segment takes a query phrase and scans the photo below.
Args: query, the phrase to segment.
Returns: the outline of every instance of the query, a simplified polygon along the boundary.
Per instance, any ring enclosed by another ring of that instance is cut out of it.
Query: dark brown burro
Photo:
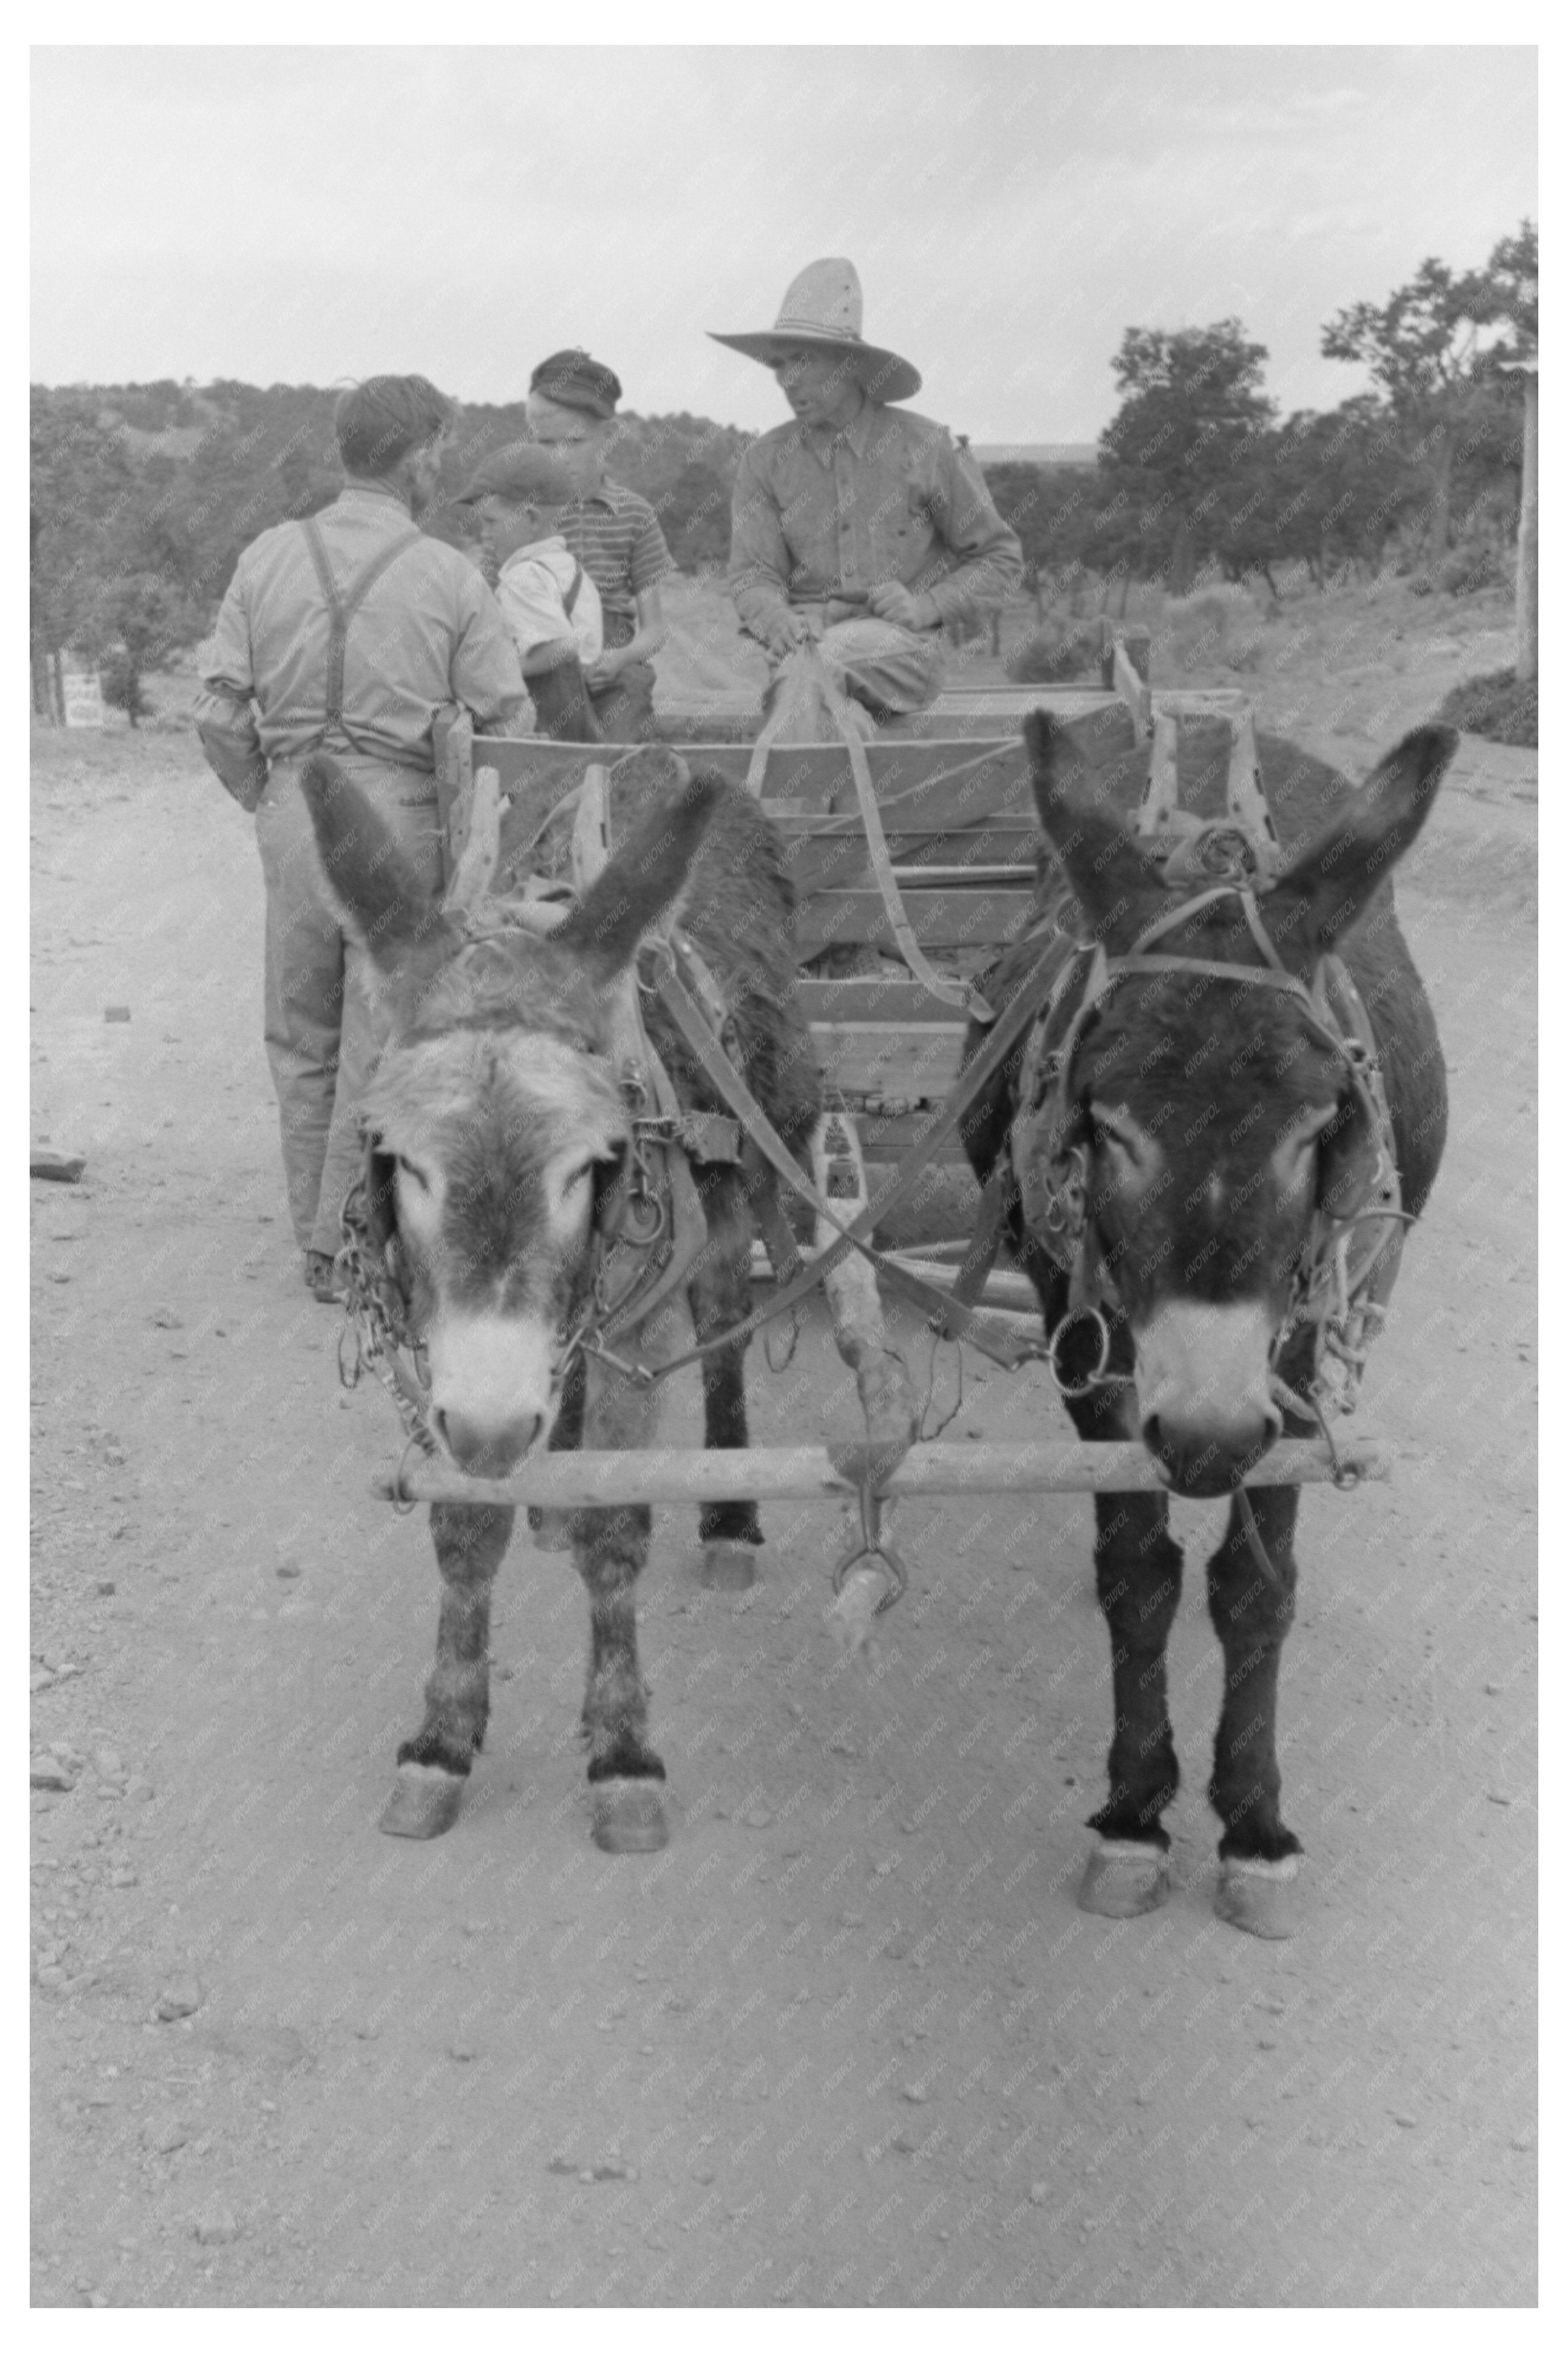
[[[392,1033],[361,1110],[367,1140],[366,1194],[378,1250],[405,1299],[408,1331],[428,1361],[428,1429],[459,1470],[504,1478],[548,1428],[551,1446],[637,1447],[651,1438],[659,1392],[569,1348],[590,1298],[605,1199],[623,1167],[632,1125],[616,1055],[641,946],[676,918],[705,965],[726,1050],[781,1136],[798,1149],[818,1116],[820,1083],[796,998],[791,893],[776,833],[752,797],[651,752],[646,791],[627,778],[637,826],[564,923],[547,936],[501,923],[476,929],[424,895],[371,810],[325,756],[308,762],[302,779],[325,870],[366,941],[388,1002]],[[597,1839],[609,1849],[662,1845],[663,1765],[650,1742],[633,1597],[649,1543],[651,1511],[627,1506],[574,1511],[566,1527],[589,1602],[591,1645],[583,1716]],[[397,1750],[398,1779],[381,1826],[397,1834],[428,1838],[450,1828],[487,1724],[491,1593],[516,1516],[510,1507],[438,1502],[429,1517],[442,1587],[436,1655],[420,1729]],[[747,1178],[737,1162],[697,1171],[707,1238],[684,1288],[698,1337],[727,1331],[747,1314],[752,1220]],[[722,1345],[702,1359],[707,1446],[747,1445],[743,1343]],[[650,998],[646,1029],[683,1106],[723,1112],[679,1036]],[[713,1546],[761,1544],[754,1504],[705,1505],[699,1532]],[[624,1335],[625,1360],[656,1363],[660,1335],[645,1324]]]
[[[992,1006],[1052,975],[1061,985],[1033,1035],[973,1113],[965,1139],[980,1178],[997,1176],[1012,1246],[1038,1289],[1065,1400],[1084,1440],[1142,1440],[1171,1493],[1233,1496],[1225,1535],[1206,1566],[1210,1616],[1224,1653],[1224,1689],[1208,1794],[1222,1821],[1220,1915],[1255,1934],[1286,1936],[1297,1923],[1299,1841],[1282,1818],[1275,1727],[1281,1650],[1294,1615],[1298,1488],[1249,1482],[1278,1435],[1316,1436],[1310,1404],[1340,1246],[1375,1233],[1372,1313],[1387,1296],[1404,1222],[1422,1212],[1438,1169],[1447,1122],[1445,1071],[1432,1011],[1396,920],[1390,875],[1418,833],[1457,739],[1436,726],[1411,733],[1358,789],[1280,739],[1259,738],[1259,768],[1280,844],[1277,872],[1250,890],[1218,887],[1213,869],[1172,874],[1129,820],[1150,769],[1124,714],[1065,728],[1038,712],[1024,729],[1040,820],[1050,847],[1042,861],[1037,922],[984,982]],[[1079,1894],[1085,1908],[1118,1917],[1150,1908],[1167,1894],[1169,1838],[1160,1820],[1179,1787],[1164,1661],[1182,1576],[1164,1492],[1096,1493],[1096,1587],[1110,1630],[1115,1711],[1107,1797],[1089,1825],[1099,1836]],[[1224,752],[1183,730],[1182,802],[1200,816],[1224,810]]]

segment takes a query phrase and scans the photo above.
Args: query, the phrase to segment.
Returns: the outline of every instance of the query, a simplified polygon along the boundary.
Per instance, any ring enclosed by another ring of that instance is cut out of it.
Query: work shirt
[[[613,647],[626,643],[635,632],[635,600],[674,572],[675,567],[652,506],[640,494],[612,480],[603,479],[595,489],[564,511],[559,522],[566,547],[583,565],[599,592],[607,642]]]
[[[939,623],[974,620],[1000,607],[1022,578],[1020,540],[997,513],[979,467],[941,426],[907,410],[866,403],[847,427],[833,432],[790,422],[758,438],[740,462],[733,496],[729,586],[742,624],[758,637],[787,605],[830,601],[836,595],[895,582],[932,599]]]
[[[524,691],[517,656],[494,597],[469,557],[443,543],[425,536],[407,547],[376,580],[349,623],[344,668],[343,718],[366,754],[428,774],[433,769],[432,724],[439,709],[461,702],[481,725],[498,723]],[[206,744],[238,752],[246,740],[270,761],[300,756],[321,741],[325,722],[330,613],[302,525],[290,522],[267,530],[243,552],[198,666],[204,687],[193,714]],[[376,553],[411,529],[409,512],[396,491],[353,481],[316,520],[339,595],[345,596]],[[326,748],[353,749],[334,734]]]
[[[496,597],[520,657],[525,658],[537,645],[573,638],[579,660],[585,668],[599,660],[604,643],[601,601],[593,579],[567,547],[564,538],[557,534],[514,551],[499,571]],[[575,579],[578,590],[569,617],[565,604]]]

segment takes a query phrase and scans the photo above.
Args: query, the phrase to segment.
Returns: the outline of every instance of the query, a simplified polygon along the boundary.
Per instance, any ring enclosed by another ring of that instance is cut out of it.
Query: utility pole
[[[1516,679],[1520,684],[1535,682],[1538,670],[1538,359],[1502,363],[1503,371],[1523,377],[1524,412],[1516,601],[1517,638]]]

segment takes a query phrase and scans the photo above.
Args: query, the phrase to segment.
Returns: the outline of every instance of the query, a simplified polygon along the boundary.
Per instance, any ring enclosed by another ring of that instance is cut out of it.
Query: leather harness
[[[847,1226],[806,1175],[724,1050],[724,1003],[695,946],[678,932],[652,943],[650,976],[628,981],[616,1048],[633,1137],[595,1209],[595,1261],[588,1306],[566,1341],[560,1373],[579,1350],[648,1386],[790,1314],[852,1249],[867,1257],[888,1289],[918,1305],[940,1338],[967,1341],[1006,1369],[1043,1360],[1065,1396],[1083,1395],[1112,1376],[1105,1307],[1118,1311],[1113,1286],[1086,1269],[1087,1156],[1071,1083],[1078,1043],[1114,988],[1127,977],[1184,975],[1279,990],[1296,998],[1311,1032],[1343,1062],[1351,1078],[1351,1176],[1319,1205],[1297,1284],[1270,1356],[1275,1386],[1291,1410],[1328,1430],[1323,1409],[1352,1410],[1368,1338],[1376,1331],[1397,1271],[1404,1223],[1390,1116],[1371,1024],[1353,980],[1340,957],[1323,957],[1309,986],[1286,969],[1263,923],[1251,883],[1233,878],[1185,897],[1144,927],[1124,955],[1075,940],[1059,967],[1043,954],[990,1017],[984,1043],[877,1197]],[[689,1274],[707,1233],[689,1161],[738,1161],[779,1282],[772,1297],[742,1320],[656,1366],[623,1359],[608,1345],[636,1330]],[[874,1246],[874,1230],[915,1191],[937,1151],[1010,1061],[1019,1071],[1010,1136],[983,1189],[978,1227],[951,1292],[939,1289]],[[396,1351],[411,1351],[387,1235],[366,1233],[366,1198],[375,1198],[375,1137],[366,1136],[366,1177],[345,1204],[344,1262],[358,1347],[350,1382],[366,1361],[390,1388],[411,1440],[428,1448],[428,1392],[399,1371]],[[1038,1338],[976,1310],[1015,1205],[1030,1235],[1071,1282],[1067,1315]],[[1214,902],[1234,896],[1265,962],[1251,966],[1158,952],[1156,943]],[[733,1117],[685,1112],[641,1021],[639,994],[653,995]],[[804,1265],[778,1198],[780,1179],[834,1231],[834,1241]],[[1058,1359],[1063,1333],[1084,1312],[1099,1322],[1099,1363],[1074,1377]],[[1277,1370],[1286,1345],[1307,1324],[1316,1329],[1313,1374],[1305,1398],[1286,1388]],[[622,1245],[636,1250],[630,1279],[610,1292],[609,1263]]]

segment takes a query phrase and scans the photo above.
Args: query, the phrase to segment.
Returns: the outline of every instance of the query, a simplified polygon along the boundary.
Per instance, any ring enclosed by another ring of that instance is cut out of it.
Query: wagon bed
[[[1149,737],[1174,765],[1181,722],[1202,718],[1229,727],[1232,765],[1257,765],[1250,702],[1238,690],[1150,690],[1146,631],[1108,631],[1100,685],[952,689],[924,712],[889,723],[864,747],[893,866],[912,932],[931,962],[948,975],[972,979],[1028,926],[1033,903],[1039,836],[1021,729],[1030,712],[1045,709],[1065,721],[1125,712],[1130,741]],[[797,898],[796,942],[802,970],[799,989],[823,1076],[825,1099],[853,1116],[865,1158],[874,1171],[898,1162],[931,1110],[945,1102],[957,1078],[967,1020],[910,974],[900,956],[888,912],[873,873],[848,752],[842,743],[771,747],[758,775],[753,744],[696,740],[696,712],[689,738],[676,713],[661,727],[670,749],[741,786],[752,781],[781,837]],[[533,738],[475,738],[466,720],[441,732],[437,780],[454,866],[464,845],[476,763],[493,770],[505,797],[496,889],[505,889],[531,867],[567,874],[566,835],[540,840],[551,811],[594,769],[608,769],[631,746],[562,744]],[[939,1145],[937,1157],[955,1175],[936,1191],[945,1218],[973,1195],[958,1134]],[[956,1229],[898,1234],[899,1241],[940,1240]]]

